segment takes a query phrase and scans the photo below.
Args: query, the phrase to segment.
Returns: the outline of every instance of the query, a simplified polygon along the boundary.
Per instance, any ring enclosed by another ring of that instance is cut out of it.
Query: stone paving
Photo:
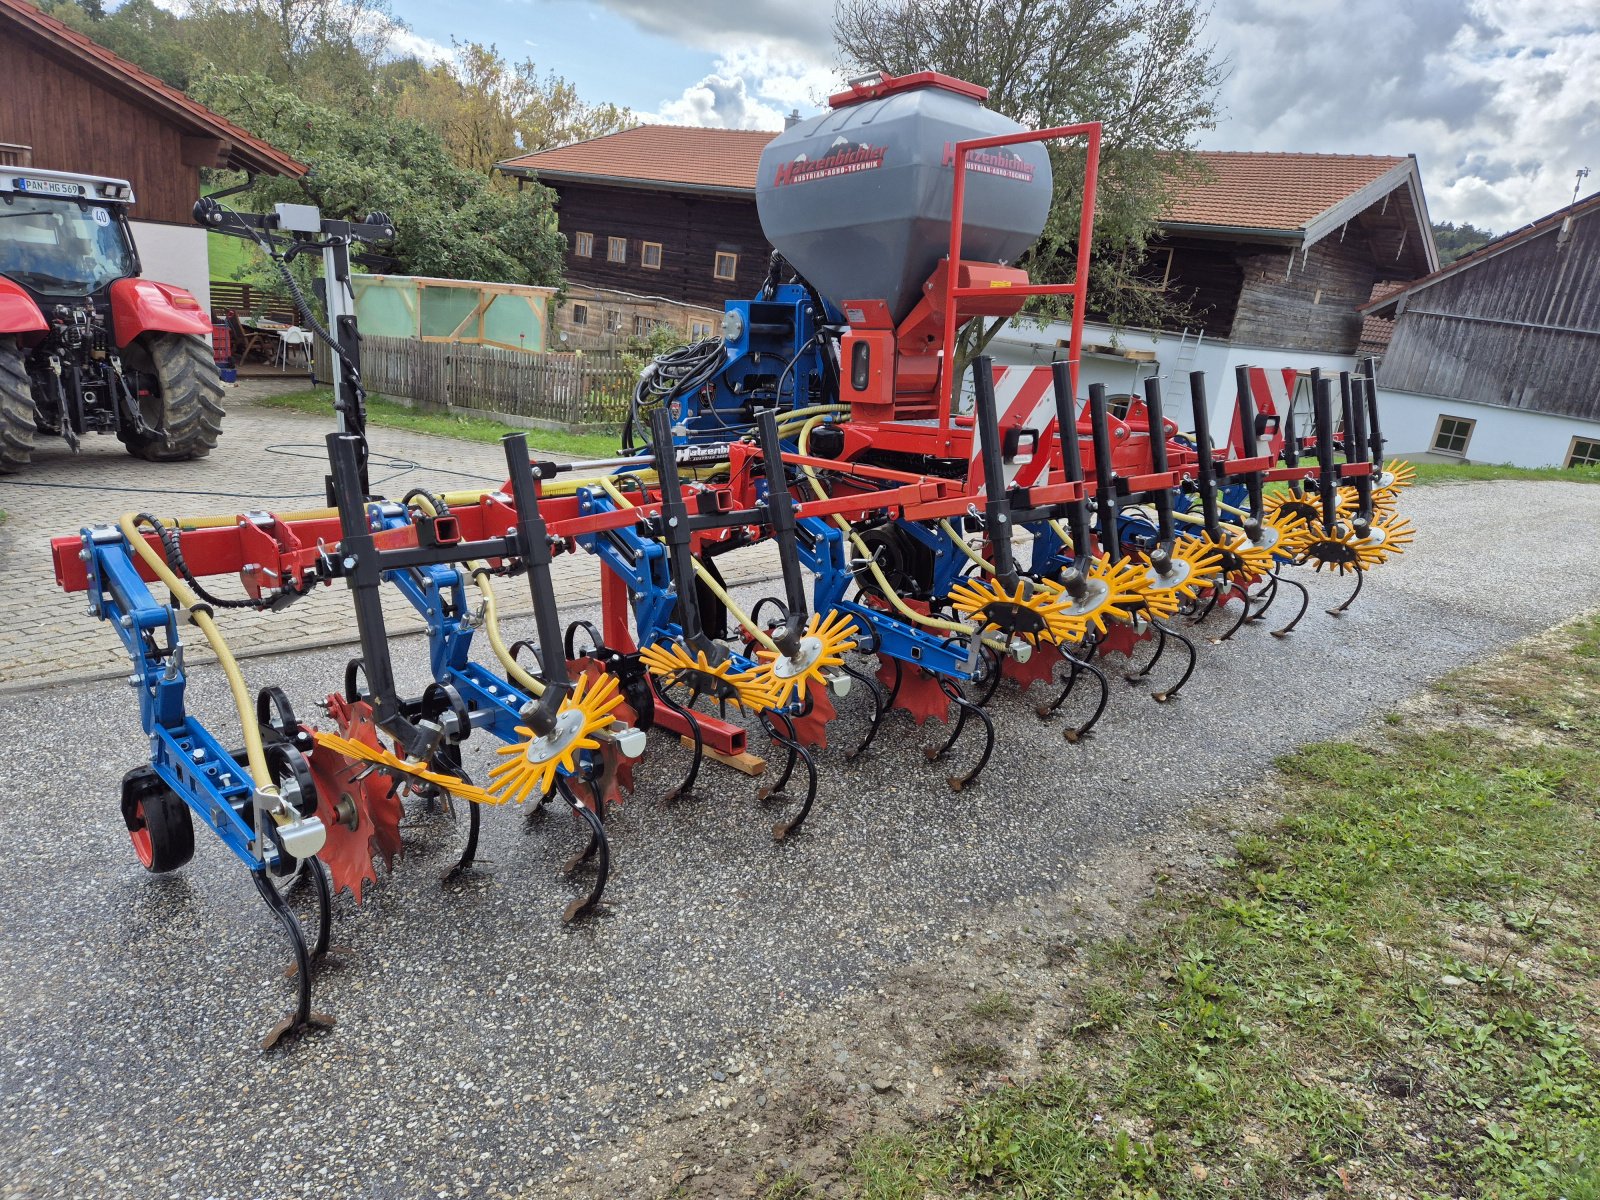
[[[161,518],[322,507],[326,461],[322,441],[333,419],[259,406],[254,398],[304,387],[303,381],[251,380],[229,391],[222,442],[204,461],[161,465],[134,459],[113,436],[90,437],[76,456],[59,440],[42,440],[28,471],[0,478],[0,507],[8,516],[0,528],[0,568],[17,598],[0,628],[0,693],[31,690],[41,684],[121,676],[129,670],[127,656],[110,626],[89,616],[84,595],[63,593],[55,583],[49,549],[50,538],[77,533],[82,526],[113,523],[126,511],[147,511]],[[373,485],[382,494],[399,496],[415,485],[441,491],[498,485],[506,477],[500,446],[377,427],[370,430]],[[222,612],[218,624],[238,657],[353,643],[356,637],[352,608],[342,586],[320,589],[281,613]],[[588,554],[558,557],[552,571],[561,604],[587,606],[598,599],[600,564]],[[777,569],[768,547],[756,547],[718,559],[731,584],[772,577]],[[511,582],[500,587],[508,640],[532,634],[517,621],[529,613],[526,589]],[[395,590],[385,595],[385,611],[393,634],[421,631],[421,621]],[[185,629],[185,655],[190,663],[212,658],[197,630]],[[236,582],[223,578],[210,585],[221,595],[243,595]]]

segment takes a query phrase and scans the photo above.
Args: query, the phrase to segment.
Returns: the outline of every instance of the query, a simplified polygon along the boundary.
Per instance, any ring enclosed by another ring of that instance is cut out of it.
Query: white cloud
[[[664,101],[656,112],[645,117],[667,123],[750,129],[782,129],[786,113],[797,108],[805,115],[824,106],[828,95],[839,89],[840,79],[832,67],[817,58],[795,54],[787,44],[765,40],[751,40],[730,47],[718,57],[711,72],[674,99]]]
[[[1548,0],[1349,0],[1237,0],[1220,5],[1211,27],[1234,69],[1223,90],[1224,117],[1203,143],[1210,148],[1417,154],[1433,219],[1471,222],[1499,232],[1523,224],[1569,201],[1576,168],[1600,165],[1600,20],[1600,6]]]
[[[394,56],[413,56],[429,64],[455,60],[456,53],[454,48],[417,34],[408,28],[403,28],[391,33],[388,44],[388,52]]]

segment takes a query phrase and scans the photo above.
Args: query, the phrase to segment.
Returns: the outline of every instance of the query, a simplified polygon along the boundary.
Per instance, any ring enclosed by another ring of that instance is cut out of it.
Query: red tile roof
[[[1396,156],[1211,151],[1197,153],[1211,177],[1196,176],[1181,181],[1174,202],[1164,218],[1171,223],[1226,226],[1291,231],[1303,229],[1319,215],[1409,160]]]
[[[628,130],[512,159],[499,165],[519,173],[525,169],[549,176],[586,176],[693,187],[754,191],[761,151],[778,135],[774,132],[647,124]]]
[[[1366,314],[1363,318],[1363,323],[1358,345],[1358,353],[1382,355],[1387,349],[1392,337],[1394,326],[1394,320]],[[1376,301],[1407,288],[1408,283],[1396,281],[1379,281],[1374,283],[1368,301]]]
[[[23,0],[0,0],[0,37],[26,37],[83,74],[140,105],[159,112],[165,120],[191,134],[218,138],[227,144],[228,165],[265,174],[304,176],[308,167],[251,134],[181,92]]]
[[[1170,222],[1292,231],[1303,229],[1318,216],[1407,161],[1405,157],[1261,152],[1201,152],[1198,156],[1209,170],[1180,182],[1178,195],[1166,218]],[[517,173],[529,171],[555,178],[594,177],[643,183],[753,191],[761,152],[777,134],[769,131],[744,131],[654,124],[512,159],[500,165]]]

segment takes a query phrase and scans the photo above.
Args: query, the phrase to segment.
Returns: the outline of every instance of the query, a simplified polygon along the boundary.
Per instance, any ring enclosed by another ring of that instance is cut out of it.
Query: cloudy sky
[[[1208,35],[1230,64],[1218,127],[1202,136],[1202,148],[1417,154],[1433,219],[1467,221],[1502,233],[1570,201],[1578,167],[1595,168],[1583,194],[1600,189],[1600,0],[1216,0]],[[493,0],[445,7],[429,0],[393,0],[419,49],[449,45],[451,38],[493,41],[511,58],[527,57],[572,79],[586,97],[626,103],[649,120],[749,128],[779,128],[786,111],[815,112],[835,79],[828,0]]]

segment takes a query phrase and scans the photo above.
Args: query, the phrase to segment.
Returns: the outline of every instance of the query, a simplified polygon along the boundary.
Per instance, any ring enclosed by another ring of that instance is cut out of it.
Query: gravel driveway
[[[656,740],[636,797],[615,820],[609,916],[568,929],[556,917],[572,892],[555,871],[576,840],[566,817],[486,813],[483,870],[459,886],[440,886],[464,833],[444,817],[417,820],[396,873],[369,890],[366,905],[337,902],[335,940],[355,947],[349,961],[319,974],[317,1005],[338,1017],[336,1030],[263,1057],[255,1041],[289,1004],[284,952],[242,869],[210,839],[177,876],[147,877],[133,858],[117,814],[117,781],[141,752],[135,705],[120,684],[79,682],[0,699],[15,748],[0,764],[0,968],[4,1053],[0,1061],[0,1194],[7,1196],[344,1197],[534,1195],[569,1156],[613,1152],[667,1103],[697,1088],[731,1055],[755,1051],[779,1020],[818,1008],[918,954],[956,913],[1072,883],[1075,864],[1107,846],[1145,846],[1206,797],[1256,776],[1284,749],[1352,728],[1437,674],[1600,600],[1600,487],[1495,483],[1418,489],[1404,499],[1419,536],[1406,558],[1374,574],[1356,608],[1337,622],[1320,612],[1348,591],[1344,582],[1305,575],[1318,602],[1297,635],[1281,643],[1252,628],[1225,646],[1202,645],[1200,670],[1180,701],[1164,706],[1120,682],[1097,736],[1073,747],[1008,686],[993,705],[1000,743],[977,788],[955,796],[918,751],[927,734],[898,719],[869,758],[851,765],[827,751],[819,807],[793,844],[773,845],[750,779],[710,767],[697,800],[665,806],[655,799],[674,782],[678,751]],[[251,687],[278,682],[305,707],[337,686],[346,652],[328,650],[248,662]],[[229,730],[225,691],[214,668],[196,669],[193,706]],[[1538,538],[1503,531],[1506,513],[1540,512]],[[395,648],[415,682],[423,644],[411,638]],[[474,743],[467,764],[482,769],[490,747]]]

